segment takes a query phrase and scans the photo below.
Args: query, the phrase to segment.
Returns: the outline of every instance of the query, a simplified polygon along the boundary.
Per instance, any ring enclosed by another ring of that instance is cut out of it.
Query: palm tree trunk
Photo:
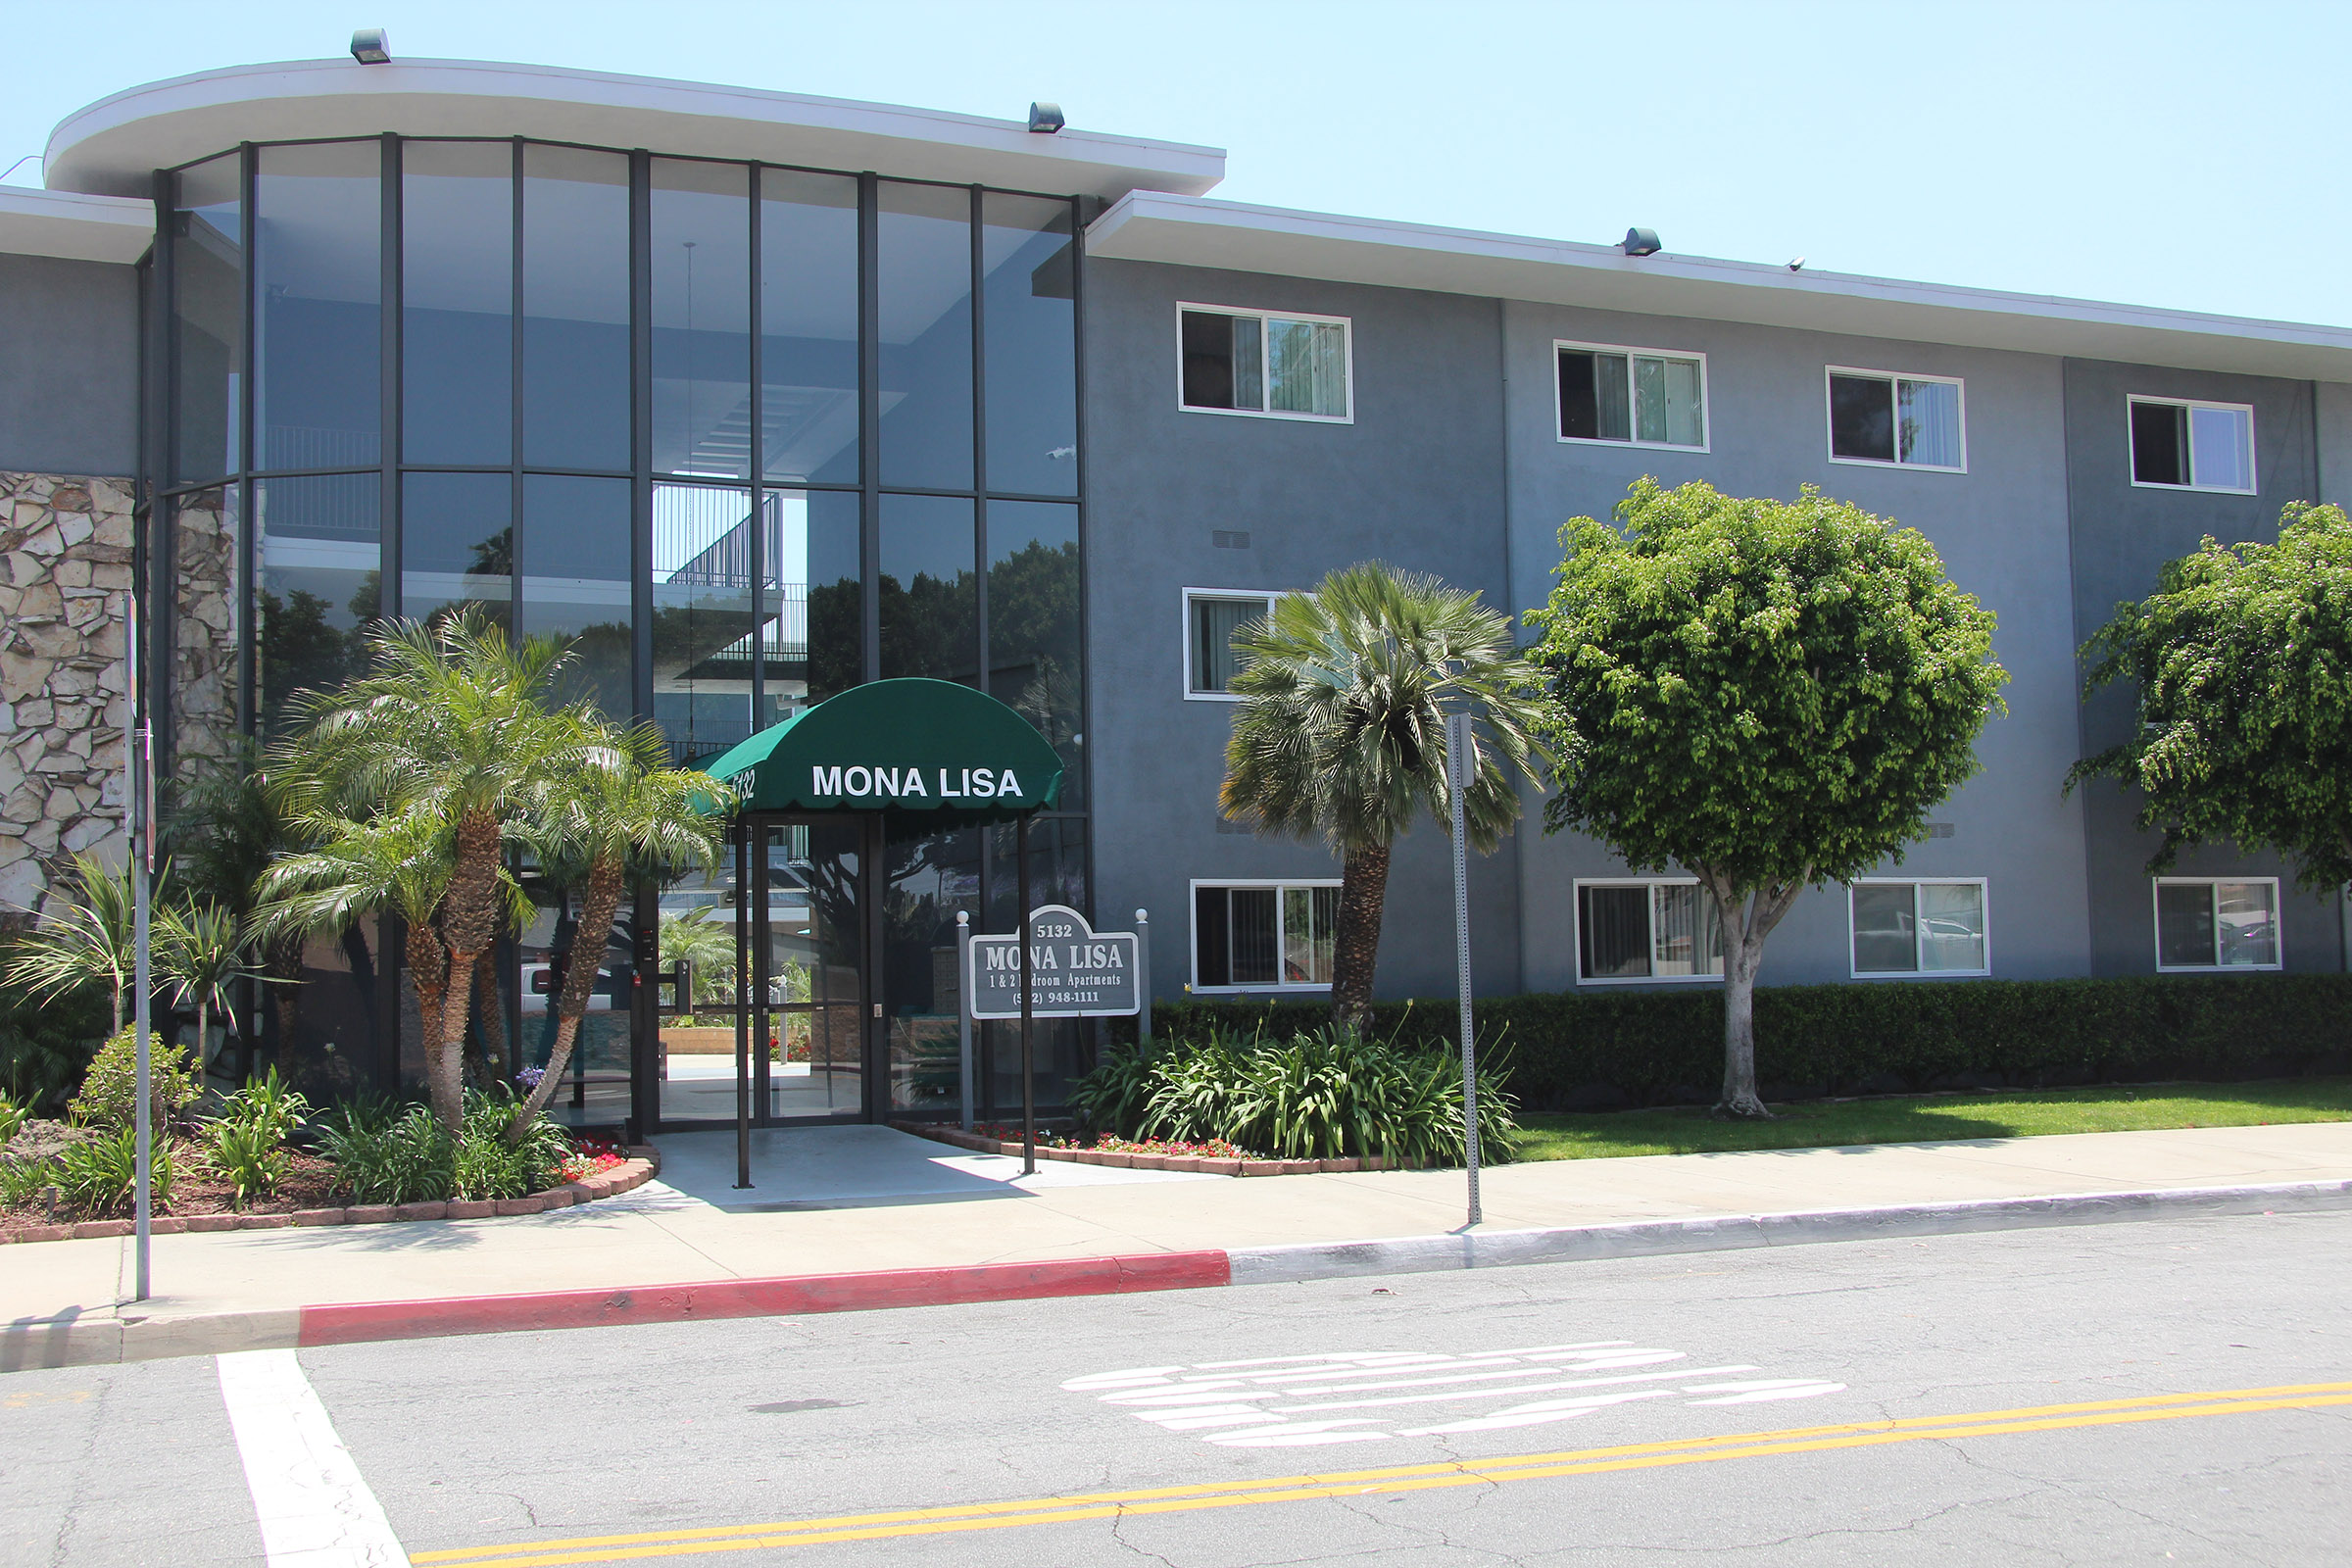
[[[475,973],[474,1012],[479,1028],[467,1038],[480,1040],[480,1049],[474,1059],[477,1076],[484,1087],[507,1080],[508,1038],[498,965],[493,961],[478,964]]]
[[[428,1062],[435,1116],[454,1135],[463,1121],[463,1047],[471,1013],[474,968],[481,956],[495,944],[501,922],[501,834],[497,818],[485,810],[467,810],[458,822],[455,865],[440,916],[443,939],[449,950],[449,979],[442,1008],[439,1058]]]
[[[1334,1022],[1361,1030],[1368,1025],[1391,857],[1388,845],[1351,849],[1345,856],[1333,958],[1332,1005]]]
[[[624,887],[623,867],[617,857],[600,857],[591,862],[579,920],[564,964],[563,982],[555,1000],[557,1029],[550,1055],[539,1083],[515,1115],[509,1130],[510,1142],[518,1141],[550,1101],[565,1069],[604,960],[607,943]]]
[[[426,1060],[427,1088],[437,1118],[441,1118],[440,1058],[442,1052],[444,1003],[448,982],[448,955],[427,921],[407,922],[406,955],[411,983],[418,1004],[421,1040]]]

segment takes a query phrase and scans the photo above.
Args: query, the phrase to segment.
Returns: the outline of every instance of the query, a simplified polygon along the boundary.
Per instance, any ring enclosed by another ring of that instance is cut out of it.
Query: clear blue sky
[[[147,80],[233,64],[341,54],[355,25],[386,25],[396,55],[516,60],[1019,117],[1032,97],[1059,100],[1074,125],[1228,148],[1230,174],[1219,194],[1236,200],[1602,242],[1635,223],[1656,228],[1671,251],[1779,263],[1800,254],[1822,269],[2316,322],[2350,324],[2346,61],[2352,58],[2352,5],[2283,3],[1838,3],[1835,0],[1572,3],[1064,0],[712,0],[272,3],[269,0],[0,0],[0,41],[11,88],[0,100],[0,164],[41,149],[54,122],[85,102]]]

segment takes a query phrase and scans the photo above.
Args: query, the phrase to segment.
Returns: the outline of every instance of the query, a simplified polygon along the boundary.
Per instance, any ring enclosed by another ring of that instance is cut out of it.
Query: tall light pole
[[[150,1014],[150,880],[153,869],[153,815],[151,735],[145,712],[136,593],[124,595],[125,705],[124,738],[126,863],[133,890],[135,1072],[134,1077],[134,1300],[146,1300],[150,1295],[151,1188],[152,1160]]]

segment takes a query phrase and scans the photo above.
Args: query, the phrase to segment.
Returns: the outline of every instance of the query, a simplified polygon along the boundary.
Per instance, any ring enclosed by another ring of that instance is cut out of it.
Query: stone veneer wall
[[[122,596],[132,584],[132,497],[129,481],[0,471],[0,922],[21,923],[38,905],[56,868],[70,853],[90,848],[118,861],[122,856],[124,670]]]

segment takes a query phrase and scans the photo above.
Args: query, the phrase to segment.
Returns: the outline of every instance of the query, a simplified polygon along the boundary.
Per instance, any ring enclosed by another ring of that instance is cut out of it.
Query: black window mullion
[[[750,508],[746,556],[752,630],[750,656],[751,678],[749,729],[756,734],[764,718],[765,602],[764,554],[765,514],[764,392],[762,255],[762,170],[755,163],[749,170],[748,204],[748,267],[750,344],[750,442],[749,451]]]
[[[985,318],[984,194],[981,186],[971,187],[969,236],[970,263],[973,487],[977,497],[984,497],[988,491],[985,380],[986,356]],[[982,692],[992,692],[993,682],[989,628],[989,567],[987,508],[985,501],[975,499],[973,510],[975,533],[975,600],[977,685]]]
[[[1079,736],[1093,734],[1090,706],[1091,661],[1087,656],[1088,596],[1086,564],[1089,558],[1087,488],[1088,466],[1086,347],[1086,216],[1084,199],[1073,197],[1070,202],[1072,226],[1072,357],[1077,480],[1075,516],[1081,567],[1078,583],[1079,650]],[[1086,856],[1084,912],[1092,921],[1097,913],[1091,851],[1091,816],[1080,812],[1082,848]],[[1091,763],[1093,748],[1082,746],[1080,760],[1084,788],[1083,799],[1090,810],[1094,796]],[[1150,984],[1148,975],[1144,980],[1147,996]]]
[[[650,718],[653,708],[652,692],[651,379],[652,352],[651,155],[640,148],[630,154],[630,211],[632,446],[633,503],[631,535],[633,715],[638,720]]]
[[[878,176],[869,172],[859,175],[858,262],[859,318],[859,371],[861,598],[861,673],[865,681],[880,678],[879,584],[880,529],[878,277]]]
[[[524,194],[525,153],[522,138],[513,140],[512,190],[512,275],[510,403],[510,428],[509,625],[511,634],[517,635],[522,631],[520,554],[522,539],[524,407]]]
[[[389,619],[402,614],[402,536],[400,458],[402,453],[404,318],[401,144],[397,134],[382,135],[379,176],[379,394],[380,406],[379,458],[379,611]]]

